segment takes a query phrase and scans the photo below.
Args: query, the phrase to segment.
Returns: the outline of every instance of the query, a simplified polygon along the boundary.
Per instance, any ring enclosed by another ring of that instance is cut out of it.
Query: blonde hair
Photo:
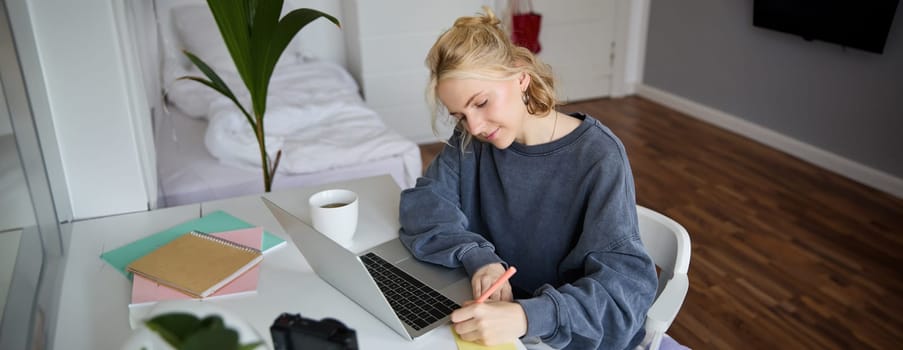
[[[513,44],[506,33],[499,27],[500,21],[487,6],[483,6],[484,14],[471,17],[461,17],[456,20],[453,27],[441,34],[428,53],[425,62],[431,73],[426,92],[427,102],[430,108],[433,131],[438,135],[436,124],[439,114],[447,114],[447,109],[441,105],[437,95],[437,87],[440,81],[451,78],[464,79],[501,80],[515,79],[518,74],[525,73],[530,75],[531,81],[526,90],[526,108],[529,114],[541,116],[548,115],[557,104],[552,69],[527,49]],[[470,140],[471,136],[459,121],[455,128],[463,133],[462,151]]]

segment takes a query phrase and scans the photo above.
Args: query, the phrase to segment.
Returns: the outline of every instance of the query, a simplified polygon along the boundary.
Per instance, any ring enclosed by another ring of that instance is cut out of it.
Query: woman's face
[[[448,109],[451,116],[457,119],[468,132],[479,140],[493,144],[497,149],[504,149],[508,147],[515,141],[522,142],[524,138],[523,124],[527,114],[526,108],[522,100],[522,92],[529,82],[529,75],[522,75],[520,79],[514,79],[498,81],[474,79],[447,79],[440,81],[437,87],[437,95],[440,100]]]

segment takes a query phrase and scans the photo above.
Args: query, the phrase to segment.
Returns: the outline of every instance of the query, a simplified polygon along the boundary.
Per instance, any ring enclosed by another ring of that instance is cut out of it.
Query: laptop
[[[473,299],[470,280],[462,268],[452,269],[419,261],[413,257],[397,237],[356,255],[266,198],[260,197],[285,231],[293,240],[316,274],[405,338],[412,340],[450,322],[450,313],[466,300]],[[367,226],[359,226],[356,235],[367,234]]]

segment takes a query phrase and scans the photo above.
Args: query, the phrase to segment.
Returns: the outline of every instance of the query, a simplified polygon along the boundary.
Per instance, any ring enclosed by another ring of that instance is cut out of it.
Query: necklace
[[[557,126],[558,114],[557,112],[553,112],[555,113],[555,117],[553,127],[552,133],[550,137],[550,142],[554,140],[554,137],[556,132]]]

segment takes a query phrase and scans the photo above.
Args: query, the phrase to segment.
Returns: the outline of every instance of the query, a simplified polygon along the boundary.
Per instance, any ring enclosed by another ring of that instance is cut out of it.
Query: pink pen
[[[501,277],[497,280],[483,293],[480,296],[476,301],[476,303],[482,303],[486,301],[496,290],[512,276],[517,272],[516,268],[511,265]]]

